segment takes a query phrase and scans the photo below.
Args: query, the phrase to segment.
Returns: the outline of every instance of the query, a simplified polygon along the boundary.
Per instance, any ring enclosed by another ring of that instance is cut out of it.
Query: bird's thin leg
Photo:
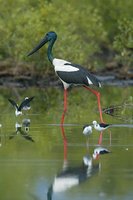
[[[63,139],[64,147],[64,156],[63,169],[65,170],[66,169],[68,165],[67,154],[67,139],[65,135],[64,126],[61,126],[61,130]]]
[[[67,89],[64,89],[64,108],[61,119],[61,125],[65,124],[64,123],[64,120],[67,109]]]
[[[102,112],[100,100],[100,92],[97,91],[92,89],[93,88],[90,88],[86,86],[84,86],[87,90],[91,91],[97,98],[98,108],[100,115],[100,119],[101,123],[104,123],[102,115]]]
[[[64,112],[68,111],[67,110],[67,89],[64,89]]]
[[[64,127],[63,126],[59,126],[61,127],[61,131],[63,139],[63,142],[66,143],[67,143],[67,139],[65,135]]]
[[[110,142],[110,146],[112,142],[112,134],[110,130],[109,130]]]

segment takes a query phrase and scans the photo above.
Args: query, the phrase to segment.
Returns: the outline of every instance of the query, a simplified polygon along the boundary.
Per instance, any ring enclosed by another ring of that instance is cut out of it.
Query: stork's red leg
[[[64,127],[62,126],[61,125],[61,130],[64,144],[64,162],[67,161],[67,139],[65,135]]]
[[[94,90],[93,89],[86,86],[84,86],[87,90],[91,91],[97,98],[98,108],[100,115],[100,119],[101,123],[104,123],[102,115],[102,112],[100,100],[100,93],[98,91]]]
[[[100,146],[102,143],[102,139],[103,133],[101,132],[99,136],[98,143]]]
[[[61,125],[65,124],[64,123],[64,120],[67,109],[67,89],[64,89],[64,108],[61,119]]]
[[[67,110],[67,89],[64,89],[64,112],[68,111]]]

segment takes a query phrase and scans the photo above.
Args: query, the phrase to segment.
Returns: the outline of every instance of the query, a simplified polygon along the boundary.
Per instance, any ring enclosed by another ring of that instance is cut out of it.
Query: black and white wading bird
[[[26,100],[27,101],[23,107],[22,110],[30,110],[31,109],[30,102],[31,100],[35,97],[27,98],[29,97],[25,97],[24,102]],[[30,101],[29,100],[30,98]]]
[[[108,128],[111,127],[111,124],[99,123],[98,125],[97,121],[93,121],[92,123],[93,123],[95,129],[99,131],[103,131]]]
[[[84,125],[83,128],[83,133],[84,135],[88,135],[92,134],[92,126],[88,125]]]
[[[62,115],[61,122],[62,125],[64,122],[65,114],[67,110],[67,90],[70,85],[80,85],[84,86],[87,90],[91,91],[97,97],[98,107],[100,115],[100,121],[103,122],[101,105],[100,102],[100,93],[97,91],[90,88],[89,86],[92,85],[99,87],[101,87],[99,80],[86,69],[80,66],[81,65],[74,64],[68,61],[60,59],[54,58],[52,52],[52,48],[57,38],[57,34],[56,33],[51,31],[52,32],[48,32],[41,41],[27,56],[29,56],[31,55],[37,51],[44,45],[48,42],[49,42],[48,48],[47,51],[47,55],[49,60],[54,67],[55,72],[58,76],[61,81],[62,81],[64,88],[64,111]]]
[[[15,110],[15,114],[16,116],[21,115],[22,115],[22,110],[29,110],[30,108],[30,103],[33,99],[35,97],[29,97],[31,98],[26,97],[22,102],[19,107],[18,105],[14,100],[10,99],[8,99],[10,103],[14,106]]]

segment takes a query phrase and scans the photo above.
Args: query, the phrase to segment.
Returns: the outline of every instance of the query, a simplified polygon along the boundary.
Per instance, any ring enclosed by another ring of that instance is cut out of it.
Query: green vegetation
[[[39,1],[31,0],[10,0],[4,1],[0,0],[0,36],[1,40],[0,45],[0,60],[9,62],[9,66],[13,69],[17,66],[19,66],[18,63],[23,63],[23,68],[28,64],[35,73],[40,73],[43,69],[43,73],[47,74],[51,73],[52,69],[49,65],[46,54],[46,47],[38,53],[30,58],[26,58],[26,54],[38,43],[45,33],[52,30],[57,32],[59,40],[57,42],[54,49],[55,56],[81,64],[92,70],[97,70],[104,69],[112,65],[116,67],[121,66],[127,73],[133,62],[132,56],[133,44],[133,21],[132,17],[133,9],[133,1],[131,0],[126,1],[120,0],[109,0],[111,1],[103,0],[100,1],[96,0],[70,0],[64,1],[58,0],[54,1],[38,0]]]

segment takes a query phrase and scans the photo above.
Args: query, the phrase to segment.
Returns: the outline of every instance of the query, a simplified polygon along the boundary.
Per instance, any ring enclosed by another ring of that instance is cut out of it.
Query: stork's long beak
[[[45,36],[40,42],[31,52],[26,55],[29,56],[33,54],[40,49],[43,45],[47,43],[48,41],[47,37]]]

